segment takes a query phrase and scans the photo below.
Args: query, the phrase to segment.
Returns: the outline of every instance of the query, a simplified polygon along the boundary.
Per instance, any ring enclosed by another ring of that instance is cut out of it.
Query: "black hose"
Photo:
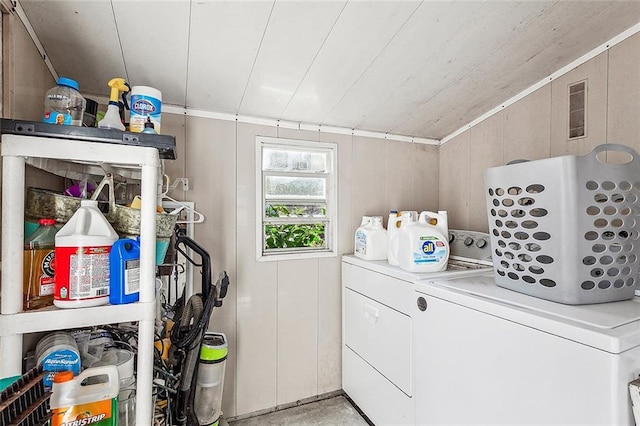
[[[193,376],[197,366],[199,354],[199,340],[196,345],[191,345],[187,348],[182,348],[186,351],[181,368],[181,376],[176,406],[177,407],[176,420],[180,423],[186,422],[189,404]],[[179,325],[177,323],[172,330],[176,329],[183,330],[188,329],[191,325],[200,323],[204,317],[203,314],[204,308],[202,299],[200,295],[195,295],[190,297],[185,306]],[[183,344],[188,343],[183,341]]]

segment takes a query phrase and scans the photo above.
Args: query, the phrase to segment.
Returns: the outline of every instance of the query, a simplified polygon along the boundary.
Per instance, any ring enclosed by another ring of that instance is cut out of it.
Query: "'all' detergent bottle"
[[[355,246],[354,255],[365,260],[385,260],[387,257],[387,233],[382,224],[382,216],[376,216],[370,217],[364,216],[360,228],[357,228],[355,236]]]
[[[89,425],[112,426],[117,425],[119,381],[117,365],[108,365],[99,367],[89,368],[76,377],[69,371],[60,372],[54,376],[50,404],[52,413],[51,426],[75,425]]]
[[[432,212],[422,211],[417,222],[410,223],[398,233],[398,259],[400,268],[410,272],[436,272],[446,270],[449,256],[447,211]]]

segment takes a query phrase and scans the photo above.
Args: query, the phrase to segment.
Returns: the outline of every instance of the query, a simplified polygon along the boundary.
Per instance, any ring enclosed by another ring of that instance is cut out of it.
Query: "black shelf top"
[[[53,124],[40,122],[8,119],[1,119],[0,134],[10,134],[67,139],[73,140],[116,144],[157,148],[160,159],[176,160],[175,136],[127,132],[118,130]]]

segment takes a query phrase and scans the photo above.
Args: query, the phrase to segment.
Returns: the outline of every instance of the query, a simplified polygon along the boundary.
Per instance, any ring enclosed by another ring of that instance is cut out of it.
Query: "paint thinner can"
[[[54,378],[50,403],[52,413],[51,426],[78,426],[89,425],[114,426],[118,424],[118,399],[119,387],[117,366],[112,365],[91,368],[86,369],[76,377],[70,372],[60,372]]]
[[[146,86],[133,86],[131,90],[130,101],[130,118],[129,131],[140,133],[145,129],[145,122],[150,121],[153,125],[154,130],[159,134],[161,133],[161,117],[162,95],[160,90]]]

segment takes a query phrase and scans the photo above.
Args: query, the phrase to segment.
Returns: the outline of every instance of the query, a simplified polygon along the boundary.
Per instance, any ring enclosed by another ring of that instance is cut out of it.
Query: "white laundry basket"
[[[485,169],[484,176],[496,285],[537,297],[566,304],[587,304],[625,300],[633,297],[638,277],[638,269],[640,206],[640,157],[634,150],[622,145],[607,144],[598,146],[585,156],[564,156]],[[603,151],[625,153],[632,159],[624,164],[607,164],[597,157]]]

